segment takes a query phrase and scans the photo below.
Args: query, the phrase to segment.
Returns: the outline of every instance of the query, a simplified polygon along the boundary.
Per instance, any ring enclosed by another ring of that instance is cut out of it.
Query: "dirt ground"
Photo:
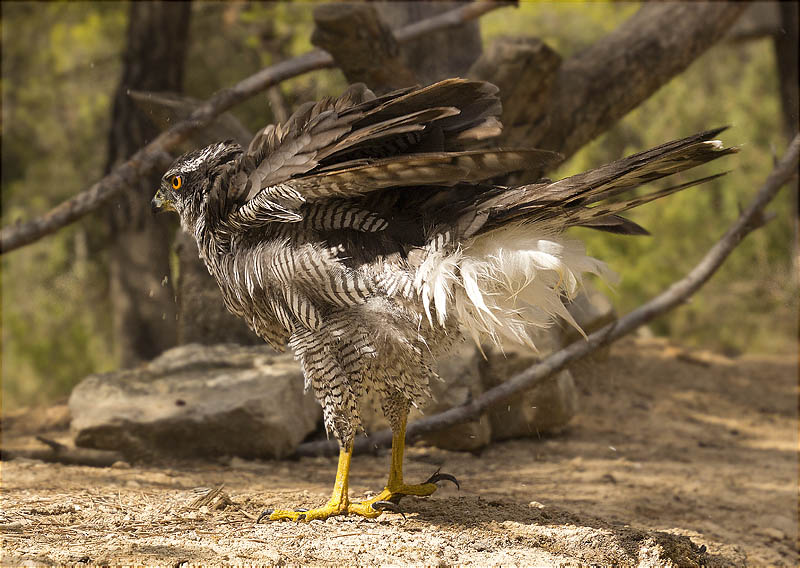
[[[461,491],[446,485],[432,498],[402,501],[405,516],[388,513],[375,520],[336,518],[324,522],[255,524],[254,519],[264,508],[317,506],[327,499],[336,465],[331,457],[260,463],[228,458],[215,464],[183,462],[160,467],[119,464],[110,468],[69,466],[19,458],[2,463],[2,512],[3,565],[76,564],[271,564],[407,564],[446,565],[481,564],[564,566],[599,564],[658,566],[724,565],[797,566],[797,358],[752,356],[732,359],[712,353],[686,350],[656,339],[629,339],[613,347],[605,361],[596,359],[573,370],[581,392],[581,412],[560,436],[519,440],[494,444],[477,456],[418,446],[409,449],[405,468],[408,480],[423,480],[438,468],[460,478]],[[48,437],[68,441],[64,411],[57,408],[4,420],[4,449],[32,446],[34,430],[46,428]],[[359,498],[384,485],[389,455],[354,457],[350,495]],[[223,509],[193,505],[201,487],[220,487],[230,503]]]

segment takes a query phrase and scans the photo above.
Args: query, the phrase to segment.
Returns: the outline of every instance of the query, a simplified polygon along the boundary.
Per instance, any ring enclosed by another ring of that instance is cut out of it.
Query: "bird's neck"
[[[229,250],[229,239],[224,231],[220,231],[215,227],[211,225],[209,219],[211,218],[206,210],[208,204],[202,203],[195,210],[187,211],[181,216],[182,226],[184,230],[194,236],[197,243],[200,256],[208,266],[217,264],[220,256],[225,254],[225,251]]]

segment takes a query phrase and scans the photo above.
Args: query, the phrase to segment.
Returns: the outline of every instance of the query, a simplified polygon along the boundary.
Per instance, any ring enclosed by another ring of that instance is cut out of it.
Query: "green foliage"
[[[719,136],[729,145],[741,146],[740,153],[683,175],[683,181],[730,169],[728,176],[633,211],[629,217],[651,230],[653,237],[622,238],[586,230],[580,232],[592,254],[607,260],[623,277],[612,296],[621,312],[627,312],[661,291],[692,268],[746,206],[772,166],[774,153],[780,153],[785,145],[781,132],[781,115],[771,40],[766,39],[739,44],[723,43],[711,49],[684,72],[569,161],[554,177],[563,177],[669,140],[716,126],[731,124],[732,128]],[[657,333],[678,338],[683,342],[732,352],[785,350],[793,348],[797,289],[792,283],[792,194],[786,189],[771,207],[778,217],[745,240],[716,275],[689,303],[653,325]]]
[[[96,282],[105,280],[98,264],[90,262],[86,254],[85,231],[77,227],[64,230],[66,235],[55,239],[46,247],[40,244],[32,245],[30,253],[22,255],[7,265],[4,259],[3,282],[4,295],[3,316],[3,374],[6,402],[11,404],[43,402],[67,393],[78,379],[90,373],[113,369],[115,363],[102,330],[109,329],[108,310],[100,311],[99,307],[107,304],[104,295],[98,297],[99,289],[94,288]],[[37,286],[25,291],[18,289],[22,278],[38,280]],[[13,304],[7,301],[13,297]]]
[[[773,155],[783,148],[774,61],[769,40],[739,44],[721,43],[603,136],[585,148],[551,177],[567,175],[695,131],[729,123],[735,126],[723,136],[726,143],[742,144],[742,153],[707,167],[709,172],[732,168],[732,173],[711,185],[690,190],[634,212],[632,217],[650,229],[655,237],[627,239],[585,230],[576,231],[596,256],[606,259],[624,278],[610,295],[622,312],[632,309],[685,273],[724,230],[770,169]],[[118,3],[6,3],[3,7],[2,223],[34,217],[98,180],[104,167],[111,98],[120,76],[128,6]],[[62,395],[86,374],[114,368],[104,246],[105,216],[100,212],[33,245],[2,257],[2,372],[6,405],[28,404]],[[797,292],[791,277],[791,196],[785,191],[772,208],[778,217],[765,228],[750,236],[715,279],[687,306],[658,321],[654,329],[691,344],[734,350],[776,351],[792,348]],[[313,23],[311,3],[194,3],[185,81],[185,93],[203,99],[266,66],[308,51]],[[516,8],[497,10],[482,19],[482,33],[486,43],[499,35],[526,35],[540,37],[566,58],[607,34],[639,8],[630,3],[522,3]],[[288,111],[305,100],[340,92],[346,83],[338,69],[299,76],[276,87]],[[269,97],[260,94],[233,111],[252,132],[275,118]]]
[[[493,39],[499,36],[539,38],[565,58],[585,48],[612,31],[622,22],[635,13],[640,5],[635,2],[626,2],[612,3],[593,0],[575,0],[568,2],[520,2],[517,8],[498,10],[490,13],[481,19],[481,31],[485,46]]]
[[[119,78],[119,59],[126,23],[124,4],[61,4],[8,3],[3,6],[3,69],[2,222],[4,226],[16,219],[34,217],[88,186],[102,175],[110,113],[110,97]],[[4,404],[11,405],[44,401],[66,393],[75,382],[90,372],[109,369],[114,365],[107,339],[110,326],[102,245],[102,224],[97,215],[28,247],[2,257],[3,377]]]

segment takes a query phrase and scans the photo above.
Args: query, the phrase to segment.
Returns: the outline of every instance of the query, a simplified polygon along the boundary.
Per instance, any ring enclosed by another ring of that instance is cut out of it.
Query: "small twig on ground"
[[[259,516],[260,515],[255,515],[248,512],[238,507],[237,511],[241,513],[244,516],[251,520],[256,521],[258,520]]]
[[[485,392],[468,403],[408,424],[407,439],[413,440],[425,434],[474,419],[492,406],[506,402],[516,395],[537,386],[568,365],[627,335],[643,325],[683,303],[707,282],[747,234],[763,225],[765,207],[772,201],[782,187],[796,175],[800,150],[800,135],[796,135],[780,161],[769,175],[751,203],[718,241],[686,276],[672,284],[667,290],[628,314],[589,335],[585,340],[578,340],[501,384]],[[354,452],[367,452],[391,445],[392,434],[390,430],[383,430],[366,437],[358,437],[354,447]],[[335,455],[338,451],[337,442],[322,441],[300,444],[296,456]]]
[[[268,67],[241,81],[234,86],[220,91],[198,107],[187,119],[179,122],[161,134],[88,189],[63,202],[40,217],[24,222],[17,222],[0,229],[0,254],[25,246],[75,221],[97,208],[128,187],[137,179],[158,167],[166,167],[171,160],[168,151],[173,149],[190,134],[209,125],[218,115],[260,92],[285,80],[316,70],[334,66],[334,60],[327,52],[318,49]],[[510,5],[505,3],[485,2],[471,2],[443,14],[398,29],[395,33],[398,43],[408,42],[435,29],[444,29],[477,18],[490,11]]]
[[[199,488],[194,490],[199,495],[184,507],[187,509],[199,509],[204,506],[208,506],[210,508],[219,508],[230,502],[229,497],[223,491],[224,483],[215,488]]]

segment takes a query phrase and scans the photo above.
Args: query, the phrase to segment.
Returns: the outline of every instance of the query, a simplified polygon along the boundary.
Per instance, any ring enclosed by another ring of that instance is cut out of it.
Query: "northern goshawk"
[[[278,351],[289,345],[302,366],[306,383],[323,406],[325,427],[340,443],[340,455],[333,495],[325,506],[307,511],[275,510],[264,513],[271,519],[309,520],[350,513],[374,518],[404,495],[428,496],[436,490],[436,482],[454,477],[438,473],[423,484],[406,485],[402,472],[406,420],[410,405],[422,405],[429,397],[435,359],[464,334],[477,340],[531,342],[530,328],[547,326],[559,317],[576,326],[564,304],[580,290],[582,273],[607,273],[604,263],[588,256],[581,243],[563,234],[569,227],[582,226],[628,235],[646,234],[645,230],[619,213],[717,176],[688,181],[636,197],[624,193],[640,185],[702,164],[734,151],[713,138],[723,129],[696,134],[568,178],[509,187],[491,183],[492,179],[520,170],[540,170],[559,161],[560,155],[543,150],[485,149],[487,142],[500,133],[500,104],[494,84],[452,78],[423,88],[409,88],[378,97],[362,84],[353,85],[340,97],[302,105],[286,123],[264,127],[245,150],[229,140],[183,155],[169,168],[153,201],[154,207],[178,211],[183,229],[196,237],[201,257],[220,288],[226,306]],[[360,426],[359,405],[368,390],[377,394],[393,431],[391,466],[386,489],[367,502],[349,501],[348,479],[353,440]]]

